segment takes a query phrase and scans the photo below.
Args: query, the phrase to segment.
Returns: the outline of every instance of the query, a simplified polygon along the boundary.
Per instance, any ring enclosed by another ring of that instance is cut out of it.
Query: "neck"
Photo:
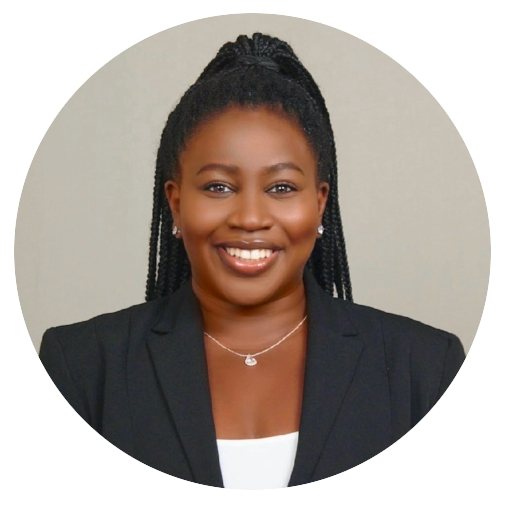
[[[261,305],[245,307],[233,304],[209,294],[196,283],[192,282],[194,292],[200,304],[204,325],[204,330],[220,341],[224,345],[234,350],[247,353],[261,350],[276,342],[293,329],[304,317],[306,313],[306,305],[304,284],[302,279],[299,284],[287,294],[277,299]]]

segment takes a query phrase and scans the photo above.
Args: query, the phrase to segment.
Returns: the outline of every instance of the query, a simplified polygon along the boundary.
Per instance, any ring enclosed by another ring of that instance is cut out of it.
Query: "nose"
[[[228,218],[228,227],[235,229],[240,229],[251,232],[260,230],[269,229],[273,226],[274,220],[268,209],[267,200],[263,191],[251,191],[239,193],[235,196],[234,207]]]

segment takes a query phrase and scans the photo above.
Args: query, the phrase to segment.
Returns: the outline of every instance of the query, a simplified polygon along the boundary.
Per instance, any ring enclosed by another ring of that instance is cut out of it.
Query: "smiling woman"
[[[194,289],[201,301],[210,289],[212,297],[219,297],[228,304],[251,306],[268,303],[293,293],[299,288],[298,296],[303,295],[302,274],[318,236],[317,227],[321,225],[329,184],[318,180],[317,163],[312,149],[296,123],[280,113],[266,108],[231,108],[205,122],[187,144],[180,157],[179,181],[167,180],[165,188],[175,224],[181,229],[177,236],[182,239],[191,264]],[[265,252],[260,257],[260,250],[268,251],[268,259]],[[244,343],[249,338],[240,336]]]
[[[286,42],[256,33],[224,45],[170,115],[161,138],[156,167],[146,303],[77,324],[50,329],[45,333],[39,356],[61,392],[87,422],[113,444],[139,460],[170,475],[206,485],[258,489],[299,485],[328,477],[358,465],[391,445],[423,418],[448,387],[465,358],[460,341],[453,335],[406,318],[354,304],[338,200],[335,144],[328,112],[318,87]]]

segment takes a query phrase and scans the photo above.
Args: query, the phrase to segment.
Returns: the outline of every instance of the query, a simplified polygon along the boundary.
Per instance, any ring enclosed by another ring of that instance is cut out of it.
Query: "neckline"
[[[259,438],[235,439],[216,439],[217,442],[221,444],[229,444],[246,443],[251,444],[265,442],[272,442],[285,440],[289,440],[290,438],[294,438],[298,437],[299,431],[295,431],[290,433],[266,437]]]

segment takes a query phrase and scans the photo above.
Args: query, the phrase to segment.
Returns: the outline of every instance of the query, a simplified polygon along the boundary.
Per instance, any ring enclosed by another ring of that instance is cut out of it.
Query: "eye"
[[[285,183],[278,183],[270,188],[270,189],[267,191],[275,194],[283,195],[288,194],[288,193],[297,191],[298,189],[292,185]]]
[[[215,182],[205,185],[204,189],[203,190],[215,193],[216,194],[225,194],[229,193],[233,191],[230,186],[220,182]]]

